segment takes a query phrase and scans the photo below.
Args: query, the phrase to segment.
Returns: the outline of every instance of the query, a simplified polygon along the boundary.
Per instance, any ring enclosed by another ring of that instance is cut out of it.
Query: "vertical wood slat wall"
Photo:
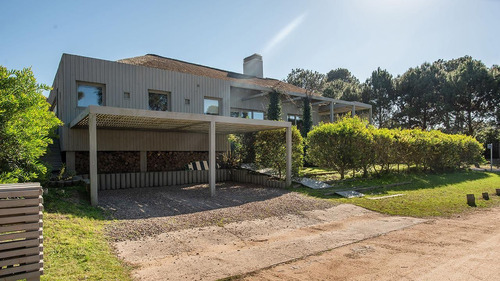
[[[21,279],[32,280],[40,280],[40,276],[43,272],[43,206],[42,189],[39,183],[26,183],[22,184],[0,184],[0,280],[17,280]]]
[[[154,172],[132,173],[98,174],[98,190],[110,190],[131,188],[152,187],[171,186],[187,184],[204,183],[208,183],[209,174],[209,170],[195,171],[185,170],[187,171],[174,171]],[[216,182],[231,181],[245,183],[251,183],[268,187],[277,188],[285,188],[286,185],[284,181],[277,180],[272,178],[267,175],[249,173],[247,170],[216,169]],[[88,175],[84,175],[84,178],[88,178]]]

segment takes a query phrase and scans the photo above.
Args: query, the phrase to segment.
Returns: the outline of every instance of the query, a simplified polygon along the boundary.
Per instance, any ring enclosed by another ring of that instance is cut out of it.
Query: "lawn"
[[[92,207],[85,198],[85,191],[81,186],[62,189],[51,188],[48,195],[44,195],[44,258],[44,274],[41,280],[130,280],[130,268],[118,260],[104,235],[104,227],[109,222],[105,220],[105,214],[99,209]]]
[[[374,179],[362,179],[346,181],[338,181],[332,189],[314,190],[307,188],[297,188],[293,190],[317,197],[330,199],[340,203],[351,203],[375,211],[393,215],[400,215],[420,217],[447,216],[464,212],[474,209],[466,204],[466,194],[475,194],[477,207],[482,208],[500,205],[500,196],[495,196],[495,190],[500,187],[500,174],[484,172],[465,171],[460,172],[441,174],[393,174]],[[386,185],[398,182],[412,182],[410,184],[394,187],[380,188],[365,192],[366,197],[348,199],[335,195],[324,195],[338,189],[347,189],[351,187],[365,187]],[[371,200],[367,198],[396,194],[404,194],[403,196],[376,200]],[[488,191],[491,200],[483,200],[481,194]]]

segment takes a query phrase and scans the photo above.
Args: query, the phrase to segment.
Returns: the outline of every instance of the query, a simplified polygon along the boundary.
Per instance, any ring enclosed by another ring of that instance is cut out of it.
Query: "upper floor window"
[[[78,82],[77,85],[78,103],[78,107],[86,107],[90,105],[103,105],[104,103],[105,85],[99,84],[80,82]]]
[[[244,118],[262,120],[264,120],[264,112],[258,111],[251,111],[236,109],[233,108],[231,111],[231,117]]]
[[[299,129],[302,128],[303,120],[302,121],[302,116],[295,114],[288,114],[287,117],[287,121],[292,123],[292,125],[296,125]]]
[[[170,109],[170,93],[166,92],[153,91],[149,91],[149,110],[162,111],[169,111]]]
[[[204,114],[211,115],[221,115],[220,102],[221,104],[220,99],[212,98],[205,98],[204,101]]]

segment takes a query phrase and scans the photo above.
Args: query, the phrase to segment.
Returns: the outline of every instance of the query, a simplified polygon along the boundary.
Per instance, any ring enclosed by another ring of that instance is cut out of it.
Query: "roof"
[[[296,86],[276,79],[268,78],[260,78],[243,74],[219,69],[183,61],[152,54],[147,54],[147,55],[119,60],[117,62],[161,69],[172,71],[213,78],[238,82],[240,83],[251,84],[272,89],[279,89],[288,92],[305,94],[306,90]],[[318,92],[313,95],[320,95]]]
[[[144,130],[167,131],[181,132],[208,133],[211,122],[216,122],[216,134],[244,133],[287,128],[291,127],[291,123],[283,121],[261,120],[212,115],[197,114],[176,112],[158,111],[101,106],[90,105],[81,112],[70,124],[70,128],[83,128],[89,126],[89,115],[93,113],[96,117],[96,127],[104,129],[131,129]]]

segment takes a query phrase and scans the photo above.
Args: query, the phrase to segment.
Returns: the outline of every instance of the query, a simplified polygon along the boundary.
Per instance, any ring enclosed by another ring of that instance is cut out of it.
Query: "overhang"
[[[244,133],[278,129],[291,127],[291,123],[282,121],[260,120],[210,115],[145,110],[137,109],[131,109],[103,106],[89,106],[70,123],[70,128],[84,128],[89,126],[89,114],[95,114],[96,118],[96,127],[100,129],[119,129],[152,130],[185,132],[208,133],[212,120],[216,125],[216,134]]]

